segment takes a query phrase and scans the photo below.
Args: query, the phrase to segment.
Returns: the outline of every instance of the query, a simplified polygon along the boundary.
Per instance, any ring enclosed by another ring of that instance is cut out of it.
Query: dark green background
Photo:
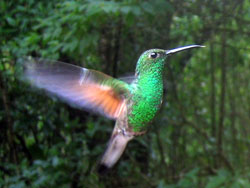
[[[0,6],[0,187],[40,187],[137,187],[182,188],[204,187],[209,188],[250,188],[250,28],[250,2],[246,0],[189,0],[185,1],[175,0],[151,0],[147,1],[137,0],[114,1],[88,0],[69,1],[65,0],[46,0],[42,1],[28,0],[2,0]],[[168,58],[164,78],[165,94],[163,106],[146,135],[137,138],[129,144],[119,163],[105,176],[99,176],[96,172],[96,167],[104,151],[113,127],[114,122],[105,118],[72,108],[57,100],[49,98],[41,91],[34,90],[27,84],[17,80],[18,64],[16,60],[20,57],[31,56],[62,61],[93,69],[99,70],[115,77],[125,76],[133,73],[138,58],[143,51],[153,48],[168,49],[189,44],[206,44],[206,48],[185,51]]]

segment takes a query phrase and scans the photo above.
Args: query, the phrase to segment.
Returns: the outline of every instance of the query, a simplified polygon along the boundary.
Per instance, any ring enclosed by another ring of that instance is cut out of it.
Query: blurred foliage
[[[250,2],[245,0],[236,1],[230,0],[214,0],[206,1],[196,0],[178,1],[152,0],[144,1],[138,0],[112,1],[96,0],[46,0],[42,1],[28,0],[0,1],[0,133],[0,187],[137,187],[182,188],[196,187],[215,188],[221,187],[238,188],[250,187],[250,167],[249,163],[250,149],[250,55],[249,50],[250,36]],[[166,68],[165,83],[166,94],[161,111],[146,135],[139,137],[130,143],[122,159],[107,176],[99,176],[96,172],[96,166],[106,146],[114,123],[101,117],[74,109],[31,88],[17,79],[17,58],[29,55],[68,62],[89,68],[99,70],[116,77],[123,76],[134,71],[137,59],[143,51],[152,48],[161,48],[168,49],[187,44],[205,44],[206,48],[184,52],[168,59]]]

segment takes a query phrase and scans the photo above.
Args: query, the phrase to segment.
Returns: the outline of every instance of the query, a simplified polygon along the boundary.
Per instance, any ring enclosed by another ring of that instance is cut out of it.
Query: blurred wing
[[[128,76],[127,74],[127,76],[119,77],[119,80],[123,81],[129,84],[133,83],[137,78],[136,76],[131,74],[131,75]]]
[[[100,72],[83,68],[69,64],[56,61],[51,61],[40,59],[23,59],[22,63],[24,70],[23,78],[33,85],[39,88],[45,89],[47,91],[55,95],[66,102],[74,107],[82,108],[93,111],[96,111],[108,117],[116,119],[123,111],[126,106],[125,101],[125,95],[129,93],[128,86],[125,82],[123,82],[115,79],[107,75]]]

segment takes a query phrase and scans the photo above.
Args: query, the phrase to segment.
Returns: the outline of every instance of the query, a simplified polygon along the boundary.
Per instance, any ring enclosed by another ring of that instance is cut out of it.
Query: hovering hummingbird
[[[111,168],[118,160],[122,154],[128,142],[137,136],[144,134],[161,106],[163,94],[163,70],[166,58],[175,53],[192,48],[205,47],[200,45],[190,45],[169,50],[153,49],[146,51],[139,57],[136,68],[134,80],[130,84],[112,77],[100,72],[56,61],[50,61],[39,59],[34,59],[26,60],[24,64],[24,79],[28,81],[36,87],[44,89],[58,97],[69,104],[75,107],[81,108],[99,113],[116,121],[111,137],[106,150],[100,162],[100,170]]]

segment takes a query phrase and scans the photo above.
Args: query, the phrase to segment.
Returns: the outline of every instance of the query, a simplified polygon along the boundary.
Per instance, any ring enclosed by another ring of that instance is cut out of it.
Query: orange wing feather
[[[100,87],[100,85],[94,84],[83,84],[85,85],[81,87],[81,92],[84,99],[92,105],[98,108],[103,109],[103,112],[109,116],[113,118],[117,118],[123,111],[125,106],[125,100],[117,95],[117,94],[112,91],[112,88],[108,88],[107,86],[103,87]]]

